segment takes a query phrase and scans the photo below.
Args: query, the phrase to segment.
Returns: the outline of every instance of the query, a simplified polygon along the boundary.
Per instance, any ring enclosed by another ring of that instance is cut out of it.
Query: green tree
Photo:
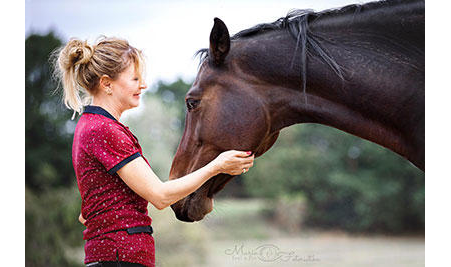
[[[172,159],[175,153],[181,133],[180,116],[181,111],[178,106],[164,102],[160,96],[156,94],[146,93],[142,100],[140,113],[132,116],[126,116],[125,121],[132,131],[139,139],[140,144],[143,149],[144,156],[146,157],[156,174],[164,180],[168,177]]]
[[[51,78],[51,65],[49,61],[50,54],[63,43],[53,32],[43,35],[32,34],[26,38],[25,43],[25,76],[26,92],[25,96],[26,112],[25,118],[26,176],[26,186],[25,190],[26,200],[25,214],[26,220],[26,266],[81,266],[81,262],[75,263],[67,256],[67,249],[83,245],[82,232],[84,228],[77,220],[80,210],[80,198],[71,161],[71,147],[75,122],[70,120],[72,113],[63,106],[60,95],[54,93],[57,84]]]
[[[174,122],[175,126],[183,131],[185,120],[186,109],[185,102],[185,96],[191,86],[191,83],[187,83],[180,78],[179,78],[174,82],[170,83],[166,83],[160,80],[153,89],[153,94],[145,94],[151,97],[154,95],[159,96],[163,104],[173,107],[177,109],[177,120],[179,121]]]
[[[26,87],[25,102],[26,111],[25,118],[25,136],[26,160],[25,164],[26,176],[26,185],[34,190],[42,190],[46,188],[57,186],[66,186],[70,185],[74,178],[74,173],[71,161],[71,146],[73,130],[75,126],[75,122],[68,120],[71,116],[70,111],[63,106],[60,95],[55,92],[56,84],[51,78],[51,67],[49,63],[49,57],[52,51],[62,44],[60,40],[51,32],[45,36],[37,35],[30,35],[25,42],[25,83]]]
[[[278,141],[272,149],[256,161],[254,168],[245,177],[245,185],[253,196],[266,197],[274,199],[286,196],[304,195],[307,200],[306,224],[315,227],[340,228],[350,231],[384,231],[395,232],[420,231],[424,229],[424,173],[403,158],[385,148],[330,127],[313,124],[304,124],[291,127],[282,131]]]

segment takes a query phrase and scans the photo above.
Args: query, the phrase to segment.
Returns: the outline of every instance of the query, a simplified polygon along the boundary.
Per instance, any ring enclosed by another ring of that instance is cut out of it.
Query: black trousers
[[[121,261],[100,261],[102,262],[97,262],[89,263],[85,266],[89,267],[145,267],[144,265],[136,263],[133,263]]]

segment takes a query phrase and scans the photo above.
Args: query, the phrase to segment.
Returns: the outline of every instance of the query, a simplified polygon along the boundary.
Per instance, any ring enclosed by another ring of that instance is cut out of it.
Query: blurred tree
[[[144,156],[148,159],[150,164],[157,175],[163,180],[167,180],[173,156],[174,156],[182,130],[179,118],[181,111],[178,106],[164,102],[160,96],[154,94],[146,93],[143,98],[141,104],[143,107],[140,113],[126,118],[125,123],[129,126],[132,131],[138,138],[143,150]]]
[[[63,106],[60,95],[54,93],[57,84],[51,79],[51,70],[49,62],[49,56],[53,50],[62,44],[52,31],[48,34],[43,36],[39,35],[30,35],[25,42],[25,83],[26,87],[25,102],[26,111],[25,118],[25,136],[26,160],[25,164],[26,178],[26,185],[33,190],[42,190],[46,188],[57,186],[68,186],[75,178],[71,160],[71,150],[72,136],[75,126],[75,122],[70,120],[71,112]]]
[[[66,256],[67,248],[81,246],[83,242],[82,237],[83,226],[77,221],[80,210],[80,197],[77,187],[71,160],[71,147],[74,128],[76,123],[70,120],[71,112],[63,106],[60,96],[54,93],[57,84],[51,79],[51,68],[48,60],[51,53],[63,43],[52,31],[46,35],[31,34],[25,39],[25,76],[26,92],[25,96],[26,112],[25,116],[26,178],[26,186],[25,190],[26,200],[25,214],[26,218],[26,266],[81,266],[82,262],[74,263]]]
[[[303,124],[284,129],[275,146],[255,163],[254,167],[245,177],[245,184],[252,195],[277,199],[286,195],[295,195],[302,193],[307,199],[307,211],[306,224],[314,227],[340,228],[350,231],[378,231],[401,232],[424,230],[424,173],[400,156],[378,145],[326,126],[313,124]]]
[[[70,248],[79,248],[83,245],[82,232],[85,228],[82,224],[78,222],[78,215],[80,211],[80,198],[77,186],[75,182],[71,187],[65,188],[50,189],[40,193],[36,193],[26,188],[25,206],[26,246],[26,266],[32,267],[57,266],[82,266],[83,258],[72,260],[68,252]]]
[[[163,103],[169,106],[177,108],[177,117],[176,126],[183,131],[185,120],[186,109],[185,102],[185,96],[191,86],[191,83],[185,83],[180,77],[174,82],[170,83],[166,83],[160,80],[153,89],[153,94],[159,96]],[[151,94],[147,94],[147,95],[151,97]]]

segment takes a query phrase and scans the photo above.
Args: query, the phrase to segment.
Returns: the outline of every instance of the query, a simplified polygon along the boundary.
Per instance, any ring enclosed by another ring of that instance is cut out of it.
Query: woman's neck
[[[98,106],[104,109],[109,113],[117,120],[119,121],[120,118],[123,111],[116,105],[111,101],[106,101],[100,98],[93,97],[92,105],[97,106]]]

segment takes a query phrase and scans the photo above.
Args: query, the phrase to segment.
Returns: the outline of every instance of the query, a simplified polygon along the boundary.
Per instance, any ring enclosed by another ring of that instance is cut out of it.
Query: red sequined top
[[[82,233],[85,241],[85,263],[100,261],[124,261],[142,264],[146,266],[155,266],[155,250],[153,237],[148,233],[129,234],[125,231],[116,231],[137,226],[146,226],[151,225],[152,219],[148,216],[147,201],[138,195],[127,186],[116,172],[127,163],[140,156],[148,163],[142,154],[142,150],[137,139],[128,128],[119,122],[103,108],[96,106],[87,106],[76,126],[72,149],[72,160],[82,201],[81,212],[86,221],[85,225],[87,229]]]

